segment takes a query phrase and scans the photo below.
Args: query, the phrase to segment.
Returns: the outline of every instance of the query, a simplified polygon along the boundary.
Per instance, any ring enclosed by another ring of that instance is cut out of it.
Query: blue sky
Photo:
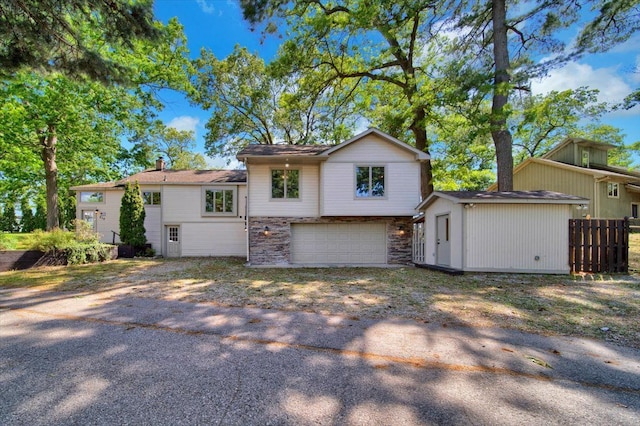
[[[225,58],[237,44],[247,47],[252,52],[256,52],[267,61],[274,56],[281,40],[273,36],[261,40],[260,32],[251,32],[248,23],[242,19],[242,12],[236,0],[155,0],[155,10],[156,18],[164,22],[175,16],[184,27],[192,57],[197,57],[202,46],[210,49],[219,58]],[[552,71],[545,79],[532,81],[532,90],[534,94],[583,86],[600,89],[600,101],[619,102],[634,89],[640,86],[640,35],[636,35],[629,40],[604,54],[590,55]],[[167,93],[164,99],[166,106],[159,117],[167,124],[182,130],[191,130],[195,132],[198,151],[204,152],[205,124],[210,116],[207,112],[192,106],[180,95]],[[631,110],[612,113],[605,116],[602,122],[621,128],[626,135],[625,143],[629,144],[640,140],[640,107],[636,107]],[[226,159],[208,158],[209,164],[213,167],[233,167],[235,163],[227,164]]]

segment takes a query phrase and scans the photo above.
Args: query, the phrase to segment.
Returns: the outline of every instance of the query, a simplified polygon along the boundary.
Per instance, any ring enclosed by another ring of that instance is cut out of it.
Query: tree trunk
[[[45,169],[46,195],[47,219],[46,229],[49,230],[59,227],[58,194],[57,179],[58,170],[56,162],[57,138],[55,125],[49,125],[43,132],[41,138],[42,152],[41,154]]]
[[[513,191],[513,173],[512,136],[507,126],[507,114],[504,109],[508,102],[510,87],[510,77],[509,72],[510,64],[507,40],[506,9],[505,0],[492,0],[493,46],[495,65],[495,70],[491,122],[491,132],[496,150],[497,170],[497,182],[499,191]]]
[[[417,149],[426,153],[429,155],[427,134],[425,126],[425,119],[426,115],[423,109],[415,110],[415,119],[411,129],[414,134],[415,140],[415,145]],[[421,194],[423,200],[433,192],[433,180],[431,160],[427,160],[421,164]]]

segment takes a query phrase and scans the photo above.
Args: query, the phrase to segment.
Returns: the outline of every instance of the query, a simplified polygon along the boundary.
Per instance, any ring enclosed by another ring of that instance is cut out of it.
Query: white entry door
[[[447,213],[447,215],[436,216],[436,265],[450,266],[451,249],[450,248],[450,217]]]
[[[180,227],[178,226],[166,226],[166,239],[167,257],[180,257],[181,255],[180,242],[181,244]]]

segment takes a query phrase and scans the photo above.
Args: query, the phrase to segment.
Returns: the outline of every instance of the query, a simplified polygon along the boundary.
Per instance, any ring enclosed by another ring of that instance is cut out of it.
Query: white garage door
[[[316,264],[383,264],[387,263],[386,234],[386,223],[345,223],[343,224],[292,224],[291,233],[291,263]]]

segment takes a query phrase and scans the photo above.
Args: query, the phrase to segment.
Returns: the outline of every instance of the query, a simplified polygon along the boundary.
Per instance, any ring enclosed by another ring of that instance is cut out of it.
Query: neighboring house
[[[420,199],[420,163],[429,159],[428,155],[376,129],[370,129],[336,146],[302,145],[250,145],[239,153],[237,158],[245,163],[247,171],[177,171],[164,169],[163,162],[159,161],[155,169],[139,173],[117,182],[77,186],[77,217],[91,221],[105,242],[112,242],[113,232],[119,232],[119,211],[125,182],[139,182],[145,201],[147,238],[157,252],[166,256],[246,256],[251,265],[335,264],[411,264],[411,241],[412,219]]]
[[[245,223],[246,217],[246,172],[242,170],[168,170],[164,168],[164,161],[158,160],[155,168],[138,173],[116,182],[92,184],[73,187],[77,194],[77,218],[93,223],[94,228],[101,236],[101,241],[118,243],[120,205],[126,182],[139,182],[146,211],[145,226],[147,239],[158,254],[168,257],[191,256],[244,256],[246,252]]]
[[[248,175],[248,259],[251,265],[328,264],[403,264],[411,262],[411,225],[416,206],[420,200],[420,163],[429,159],[428,155],[376,129],[370,129],[336,146],[251,145],[238,153],[237,158],[246,164]]]
[[[608,218],[639,217],[640,201],[640,172],[625,169],[608,165],[608,152],[614,145],[577,138],[569,138],[540,158],[529,158],[514,168],[514,190],[544,190],[564,193],[586,198],[590,200],[589,209],[581,210],[577,209],[573,211],[573,218],[589,217],[594,218]],[[498,190],[495,184],[488,188],[492,191]]]
[[[446,270],[471,271],[566,274],[570,272],[569,261],[569,221],[575,208],[589,203],[586,198],[546,191],[481,192],[471,191],[435,191],[417,207],[421,213],[414,226],[414,263]]]

